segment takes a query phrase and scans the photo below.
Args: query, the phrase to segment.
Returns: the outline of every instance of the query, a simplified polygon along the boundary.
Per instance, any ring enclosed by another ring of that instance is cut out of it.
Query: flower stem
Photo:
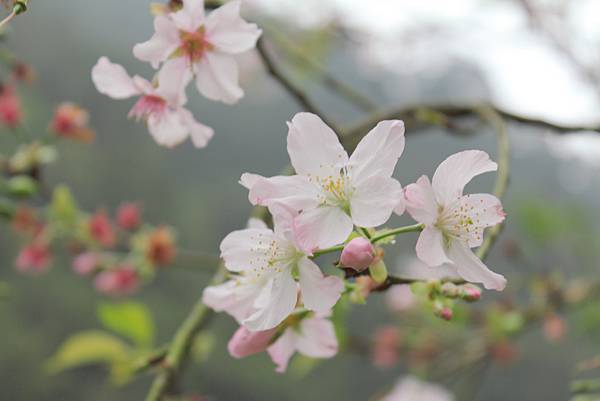
[[[424,224],[415,224],[413,225],[400,227],[395,229],[389,230],[383,233],[378,235],[371,238],[371,243],[376,243],[390,237],[395,236],[399,234],[411,232],[421,232],[424,228]]]

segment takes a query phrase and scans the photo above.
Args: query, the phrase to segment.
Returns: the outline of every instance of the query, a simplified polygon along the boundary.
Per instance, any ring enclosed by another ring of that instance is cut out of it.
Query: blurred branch
[[[510,147],[507,129],[504,121],[500,114],[492,108],[488,106],[483,106],[476,110],[481,117],[492,125],[496,133],[497,138],[498,158],[498,168],[496,181],[495,185],[494,194],[498,199],[502,199],[507,189],[509,178]],[[504,223],[500,223],[486,230],[486,237],[483,243],[477,252],[477,256],[482,260],[484,260],[504,227]]]
[[[326,118],[326,117],[301,89],[286,76],[276,64],[265,44],[265,38],[260,38],[257,44],[257,50],[264,63],[267,70],[272,77],[279,82],[282,86],[297,102],[304,110],[315,114],[321,117],[325,123],[331,127],[334,131],[339,132],[334,123]]]
[[[350,86],[339,80],[320,63],[309,55],[301,48],[283,34],[278,31],[274,28],[270,28],[270,36],[282,49],[288,56],[298,63],[304,65],[318,73],[323,84],[331,90],[339,95],[360,109],[367,112],[373,112],[377,110],[377,105],[367,97]]]
[[[506,120],[556,132],[563,134],[580,131],[589,131],[600,133],[600,125],[593,126],[571,125],[555,123],[546,120],[528,116],[505,110],[495,105],[482,103],[470,105],[421,105],[404,107],[380,113],[376,113],[362,121],[346,129],[342,139],[344,143],[350,146],[354,143],[381,120],[396,119],[403,119],[408,130],[424,126],[437,125],[449,127],[454,119],[477,116],[479,115],[478,108],[487,107]]]

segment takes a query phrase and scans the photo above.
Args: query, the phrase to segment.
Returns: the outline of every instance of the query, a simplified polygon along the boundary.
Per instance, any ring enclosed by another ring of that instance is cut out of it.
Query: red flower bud
[[[123,203],[119,208],[117,212],[117,223],[122,229],[132,231],[138,228],[141,223],[140,213],[140,209],[138,205],[134,203]]]
[[[131,294],[136,291],[139,285],[139,275],[131,266],[123,265],[112,269],[104,271],[96,276],[94,284],[97,291],[106,295],[113,296],[119,296]]]

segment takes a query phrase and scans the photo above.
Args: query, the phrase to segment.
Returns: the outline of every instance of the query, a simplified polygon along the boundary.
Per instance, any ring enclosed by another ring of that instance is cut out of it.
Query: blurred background
[[[283,70],[309,94],[326,114],[344,127],[369,115],[323,88],[321,73],[286,51],[286,40],[322,65],[337,78],[368,96],[383,110],[423,104],[466,104],[488,101],[513,112],[561,124],[581,126],[600,126],[600,3],[596,0],[327,0],[245,0],[243,14],[265,28],[265,36]],[[133,101],[114,101],[99,94],[91,84],[90,69],[103,54],[132,72],[151,77],[151,67],[134,59],[131,46],[148,38],[153,30],[148,1],[31,1],[30,10],[13,22],[7,45],[37,70],[38,84],[24,90],[25,113],[32,130],[45,130],[55,105],[67,99],[88,108],[97,137],[93,145],[60,144],[60,160],[46,172],[47,185],[68,184],[82,208],[92,211],[101,206],[112,210],[124,200],[140,200],[147,221],[175,226],[181,247],[215,254],[221,239],[230,231],[244,226],[251,208],[237,179],[246,171],[275,176],[288,162],[285,145],[286,123],[300,108],[267,73],[255,53],[242,57],[244,99],[233,107],[210,102],[189,91],[189,107],[199,120],[215,129],[215,137],[206,149],[198,150],[188,143],[171,150],[157,146],[142,125],[126,118]],[[510,280],[505,293],[485,292],[483,302],[529,300],[528,278],[537,273],[597,280],[600,251],[600,134],[585,132],[559,134],[533,126],[508,122],[511,145],[511,180],[504,202],[509,222],[486,263]],[[110,386],[105,366],[92,366],[49,375],[44,364],[67,336],[79,331],[100,328],[95,307],[104,300],[89,283],[73,274],[68,259],[57,257],[50,273],[39,277],[22,276],[13,267],[18,247],[8,227],[0,230],[0,280],[10,285],[10,296],[0,301],[0,400],[142,400],[152,376],[142,376],[124,387]],[[193,364],[185,376],[185,390],[223,401],[314,401],[333,400],[366,401],[390,387],[407,370],[403,360],[386,368],[374,366],[369,351],[350,348],[331,360],[311,365],[298,362],[287,374],[278,376],[266,354],[239,361],[228,356],[225,345],[235,326],[233,320],[221,314],[212,321],[215,332],[213,350],[201,364]],[[569,382],[578,375],[577,363],[596,354],[600,343],[600,303],[594,302],[563,317],[567,335],[550,342],[537,325],[513,341],[517,355],[507,363],[478,365],[457,376],[449,373],[436,379],[454,391],[459,400],[500,401],[544,400],[561,401],[569,398]],[[156,344],[165,344],[198,297],[211,274],[212,266],[188,266],[163,272],[135,297],[147,305],[155,321]],[[394,175],[405,185],[432,171],[445,157],[460,150],[480,148],[497,157],[494,132],[483,125],[461,136],[438,127],[408,132],[407,146]],[[378,327],[397,321],[385,306],[383,295],[373,295],[366,306],[354,306],[349,317],[351,336],[367,340]],[[408,234],[387,252],[389,267],[412,257],[416,237]],[[479,177],[468,187],[471,192],[492,190],[494,174]],[[392,223],[409,223],[405,215]]]

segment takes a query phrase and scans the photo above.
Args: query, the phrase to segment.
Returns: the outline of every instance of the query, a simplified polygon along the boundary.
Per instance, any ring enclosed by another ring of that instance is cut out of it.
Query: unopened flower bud
[[[131,231],[138,228],[141,222],[140,213],[140,209],[138,205],[134,203],[123,203],[119,208],[117,212],[117,223],[122,229]]]
[[[449,282],[446,282],[441,286],[440,290],[442,294],[446,297],[451,298],[455,298],[459,296],[459,288],[453,283]]]
[[[449,321],[451,320],[453,316],[453,312],[451,308],[442,304],[441,302],[436,302],[434,305],[434,314],[444,320]]]
[[[86,276],[94,272],[98,268],[100,263],[99,258],[97,254],[93,252],[85,252],[80,254],[75,257],[72,263],[72,267],[75,272],[80,275]]]
[[[482,294],[482,290],[478,286],[471,284],[466,284],[460,287],[460,297],[464,300],[468,302],[473,302],[477,301],[481,298]]]
[[[374,260],[375,254],[374,247],[368,239],[362,237],[358,237],[351,240],[344,248],[342,252],[340,261],[343,266],[352,268],[358,271],[362,271],[368,268]]]
[[[95,287],[98,292],[111,296],[119,296],[131,294],[136,291],[139,285],[139,276],[132,266],[124,265],[112,269],[104,271],[97,275],[94,282]]]
[[[110,248],[116,244],[116,236],[111,222],[107,214],[104,210],[100,210],[90,217],[87,223],[87,227],[90,237],[95,241],[104,247]]]
[[[20,251],[15,264],[18,270],[25,273],[38,274],[42,273],[48,270],[52,261],[51,251],[46,243],[41,241],[34,241],[26,246]]]
[[[228,343],[228,350],[231,356],[238,359],[246,357],[266,350],[277,331],[277,327],[269,330],[252,332],[243,326],[240,326]]]

